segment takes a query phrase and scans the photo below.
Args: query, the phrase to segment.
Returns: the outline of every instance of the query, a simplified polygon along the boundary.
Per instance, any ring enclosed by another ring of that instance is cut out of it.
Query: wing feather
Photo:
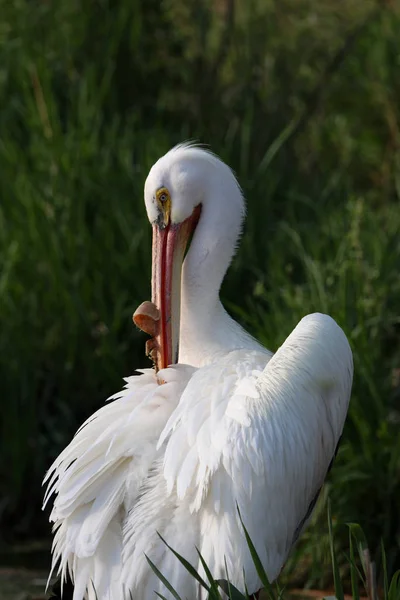
[[[58,569],[64,581],[68,570],[75,584],[74,600],[101,598],[120,600],[123,596],[121,577],[123,528],[127,510],[135,503],[142,485],[159,453],[156,447],[159,436],[171,414],[178,404],[180,396],[193,370],[189,367],[175,367],[159,372],[166,384],[159,386],[152,370],[148,370],[138,377],[127,378],[125,388],[113,397],[114,401],[101,408],[80,427],[72,441],[53,464],[46,476],[48,486],[45,498],[45,504],[51,495],[56,494],[50,518],[54,523],[54,532],[52,571],[59,565]]]
[[[160,582],[148,569],[143,553],[149,556],[183,596],[203,598],[194,583],[177,560],[158,539],[157,531],[204,574],[196,553],[197,546],[216,578],[225,576],[225,560],[234,585],[243,590],[243,567],[249,592],[257,592],[261,584],[246,544],[237,510],[237,505],[270,579],[277,577],[293,544],[310,517],[342,432],[350,395],[353,368],[351,351],[342,330],[326,315],[314,314],[303,319],[272,358],[268,352],[244,349],[223,354],[212,363],[197,369],[180,364],[159,373],[166,385],[158,386],[148,373],[128,381],[124,391],[87,421],[47,474],[49,493],[57,493],[51,518],[55,523],[53,566],[59,561],[62,575],[69,569],[76,584],[74,600],[81,600],[90,580],[94,581],[99,596],[112,600],[123,596],[121,584],[138,599],[151,596],[154,590],[163,592]],[[86,600],[96,598],[89,589]],[[110,575],[105,577],[105,564],[110,570]]]
[[[254,542],[271,580],[277,577],[295,540],[310,517],[342,432],[350,396],[353,368],[351,349],[343,332],[331,317],[317,313],[303,318],[272,358],[260,352],[234,351],[195,372],[184,391],[179,405],[166,425],[160,439],[167,442],[164,459],[164,475],[168,481],[169,494],[177,490],[179,500],[190,502],[190,509],[207,535],[198,539],[199,547],[208,564],[214,565],[214,576],[224,576],[224,556],[228,558],[229,572],[238,574],[233,583],[243,589],[242,566],[246,572],[246,581],[250,592],[258,591],[260,583],[243,537],[236,511],[237,501],[246,526]],[[232,554],[232,540],[236,548]]]

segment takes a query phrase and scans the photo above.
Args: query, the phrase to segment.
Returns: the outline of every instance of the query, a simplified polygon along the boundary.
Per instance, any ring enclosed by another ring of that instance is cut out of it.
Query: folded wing
[[[249,592],[256,592],[261,586],[246,544],[237,512],[237,503],[244,521],[271,580],[277,577],[295,541],[309,517],[334,455],[341,435],[348,408],[353,372],[352,354],[346,336],[332,318],[321,314],[312,314],[302,320],[271,359],[259,352],[233,351],[220,360],[197,371],[184,391],[180,404],[171,416],[161,436],[159,444],[167,440],[164,461],[164,471],[168,492],[187,505],[193,519],[198,521],[196,544],[216,577],[226,577],[225,558],[233,583],[243,590],[243,567]],[[167,540],[173,543],[173,531]]]

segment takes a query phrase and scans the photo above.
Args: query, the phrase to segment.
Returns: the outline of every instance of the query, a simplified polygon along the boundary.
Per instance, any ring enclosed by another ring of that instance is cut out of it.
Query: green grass
[[[0,438],[0,517],[5,535],[37,535],[49,530],[39,515],[42,475],[85,417],[121,386],[121,378],[144,364],[144,337],[132,327],[131,314],[150,293],[150,231],[143,205],[143,182],[152,163],[173,144],[191,137],[207,143],[235,169],[248,201],[248,217],[241,247],[222,290],[226,307],[257,337],[275,351],[303,315],[313,311],[329,312],[348,334],[355,357],[354,392],[341,450],[327,485],[339,522],[360,522],[369,540],[371,555],[379,562],[383,537],[389,575],[399,566],[400,441],[398,436],[400,384],[400,235],[399,106],[398,47],[400,16],[397,4],[359,0],[348,2],[294,0],[237,2],[231,19],[230,2],[178,1],[89,0],[54,3],[0,0],[0,372],[3,425]],[[305,577],[309,585],[322,585],[330,562],[329,537],[324,533],[322,505],[293,556],[292,568],[301,560],[309,564]],[[348,541],[344,532],[335,539],[340,550]]]
[[[353,600],[359,600],[361,595],[371,600],[398,600],[400,596],[400,570],[396,571],[390,579],[388,578],[386,556],[383,543],[382,548],[381,568],[383,575],[382,587],[378,586],[376,576],[376,565],[371,559],[366,538],[363,531],[359,525],[353,523],[348,525],[348,552],[344,554],[346,565],[350,573],[351,592]],[[199,552],[199,558],[205,578],[183,557],[172,548],[161,538],[171,552],[176,556],[183,566],[208,594],[208,600],[222,600],[221,591],[229,595],[230,600],[254,600],[253,594],[247,593],[247,586],[243,581],[246,593],[242,593],[231,583],[229,574],[226,569],[226,579],[214,580],[210,570]],[[262,585],[262,600],[279,600],[293,597],[293,592],[278,580],[271,584],[253,543],[241,518],[240,517],[251,557]],[[327,515],[332,577],[335,596],[336,600],[344,600],[344,587],[349,581],[344,582],[340,570],[338,557],[335,542],[330,504],[328,504]],[[173,587],[150,559],[146,557],[149,565],[156,575],[176,600],[182,600],[177,590]],[[161,594],[155,593],[159,598],[166,598]]]

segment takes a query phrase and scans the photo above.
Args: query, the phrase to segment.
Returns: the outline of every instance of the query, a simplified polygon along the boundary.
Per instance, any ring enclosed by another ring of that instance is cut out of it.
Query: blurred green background
[[[248,201],[248,216],[242,243],[223,288],[223,299],[230,312],[273,351],[279,346],[302,316],[313,311],[329,312],[346,331],[355,355],[354,393],[341,449],[327,486],[336,522],[358,521],[364,529],[375,557],[379,558],[380,538],[385,542],[389,569],[399,566],[400,554],[400,76],[400,2],[360,0],[73,0],[59,1],[0,0],[0,378],[2,427],[0,441],[0,531],[3,545],[50,535],[46,515],[41,513],[41,477],[82,421],[122,385],[122,377],[146,364],[143,335],[134,329],[130,318],[137,305],[150,296],[151,233],[143,205],[143,184],[151,164],[175,143],[192,138],[207,144],[235,169]],[[294,555],[303,558],[307,584],[320,585],[329,556],[325,522],[320,509]]]

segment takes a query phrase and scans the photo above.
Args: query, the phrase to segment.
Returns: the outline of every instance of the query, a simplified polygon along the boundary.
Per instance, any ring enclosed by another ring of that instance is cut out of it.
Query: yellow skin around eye
[[[167,188],[162,187],[157,190],[156,195],[156,200],[161,212],[163,216],[163,221],[164,227],[168,225],[170,221],[171,209],[171,199],[170,194]]]

